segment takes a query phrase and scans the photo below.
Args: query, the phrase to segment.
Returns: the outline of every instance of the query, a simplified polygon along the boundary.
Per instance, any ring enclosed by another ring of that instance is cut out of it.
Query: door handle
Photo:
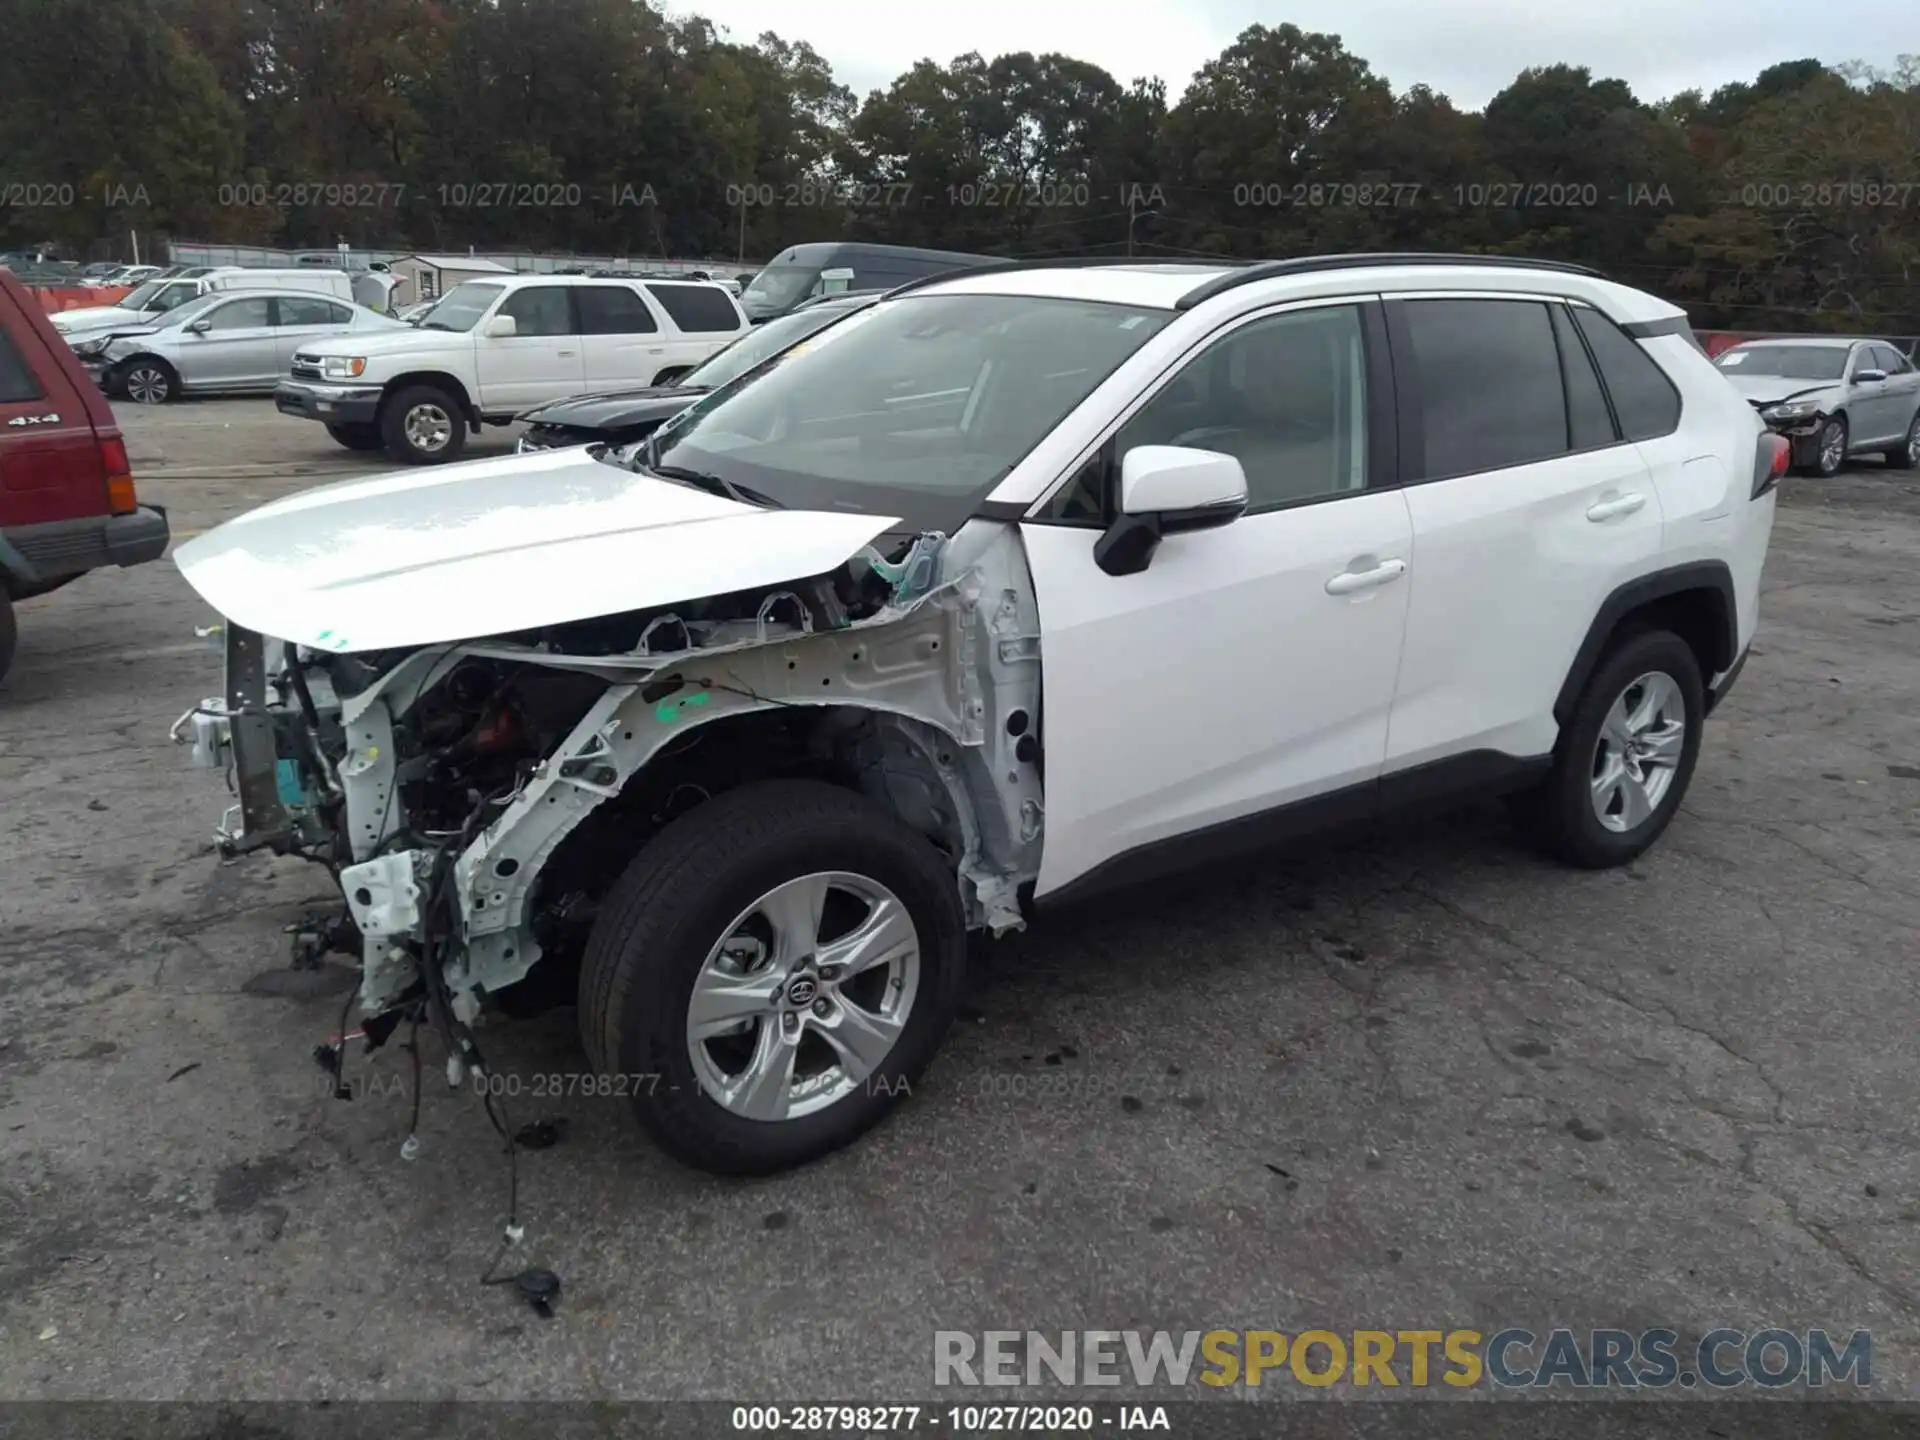
[[[1638,493],[1630,493],[1626,495],[1600,501],[1589,508],[1585,514],[1590,521],[1599,522],[1636,512],[1645,505],[1645,495]]]
[[[572,350],[560,350],[556,352],[557,358],[571,358],[579,352]]]
[[[1392,558],[1367,571],[1347,571],[1335,576],[1326,583],[1325,590],[1330,595],[1345,595],[1381,586],[1399,578],[1407,568],[1404,561]]]
[[[665,353],[665,347],[650,347],[648,353],[654,355],[661,355]]]

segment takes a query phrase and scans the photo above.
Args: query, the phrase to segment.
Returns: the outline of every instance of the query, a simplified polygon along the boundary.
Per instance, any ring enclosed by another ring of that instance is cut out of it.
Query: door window
[[[1365,350],[1359,310],[1351,305],[1291,311],[1245,324],[1206,348],[1121,428],[1113,449],[1117,458],[1139,445],[1174,445],[1214,451],[1238,458],[1246,474],[1250,512],[1364,489],[1367,476]]]
[[[1567,453],[1570,447],[1567,395],[1547,304],[1533,301],[1453,299],[1404,302],[1403,312],[1421,401],[1424,460],[1419,479],[1440,479],[1538,462]]]
[[[209,329],[215,333],[254,328],[263,328],[269,325],[269,300],[266,296],[233,301],[216,307],[208,313]]]
[[[634,290],[624,286],[583,286],[576,289],[575,296],[579,311],[582,333],[589,335],[648,334],[657,332],[657,323],[644,301]]]
[[[1566,391],[1571,448],[1576,452],[1615,444],[1619,439],[1604,391],[1585,344],[1581,339],[1566,307],[1557,305],[1550,308]]]
[[[682,332],[699,334],[731,333],[742,328],[741,321],[729,296],[716,286],[704,284],[650,284],[645,288],[659,302]]]
[[[1907,368],[1903,359],[1892,348],[1882,345],[1875,345],[1869,348],[1871,365],[1884,371],[1890,377],[1901,373]]]
[[[562,336],[574,333],[568,288],[559,286],[536,286],[515,291],[503,302],[498,313],[515,319],[517,336]]]
[[[0,404],[29,402],[43,398],[45,392],[26,363],[24,358],[4,329],[0,327]]]
[[[317,298],[279,297],[276,303],[279,325],[283,327],[334,325],[348,325],[351,321],[351,312],[344,306]]]
[[[1595,358],[1625,438],[1636,442],[1672,434],[1680,426],[1681,404],[1679,393],[1656,362],[1612,321],[1589,307],[1576,307],[1573,315]]]

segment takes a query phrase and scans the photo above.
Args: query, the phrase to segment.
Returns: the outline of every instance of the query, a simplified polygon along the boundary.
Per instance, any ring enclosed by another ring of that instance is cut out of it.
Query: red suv
[[[18,633],[13,602],[50,592],[87,571],[111,565],[123,567],[158,559],[167,549],[170,534],[163,509],[138,504],[126,446],[107,401],[31,293],[11,274],[0,268],[0,677],[10,668]]]

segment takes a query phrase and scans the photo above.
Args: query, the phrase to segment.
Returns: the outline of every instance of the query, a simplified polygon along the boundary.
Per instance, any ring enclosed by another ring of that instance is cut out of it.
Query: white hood
[[[378,327],[376,331],[320,337],[298,344],[299,354],[321,356],[379,356],[469,347],[475,342],[472,333],[426,330],[396,321],[393,327]]]
[[[54,313],[51,317],[56,329],[64,333],[98,329],[120,324],[147,324],[151,318],[148,313],[117,306],[77,307]]]
[[[180,546],[172,558],[186,580],[221,616],[266,636],[338,653],[475,639],[795,581],[834,570],[898,522],[886,516],[764,509],[596,461],[581,450],[560,450],[468,462],[324,486],[265,505]]]

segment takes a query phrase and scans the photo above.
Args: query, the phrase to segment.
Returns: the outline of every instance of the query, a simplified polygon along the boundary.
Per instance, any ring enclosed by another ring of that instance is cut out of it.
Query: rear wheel
[[[121,371],[119,385],[130,400],[140,404],[159,405],[174,399],[179,393],[178,375],[166,361],[150,356],[139,356],[126,364]]]
[[[448,393],[434,386],[412,386],[391,397],[382,410],[380,424],[382,439],[388,451],[396,458],[410,464],[433,464],[454,460],[463,452],[468,434],[464,411]]]
[[[1904,469],[1920,469],[1920,412],[1917,412],[1911,421],[1904,439],[1884,452],[1885,459],[1889,466]]]
[[[727,792],[667,826],[640,852],[610,894],[590,938],[581,974],[580,1019],[584,1044],[598,1069],[624,1078],[641,1124],[678,1160],[714,1173],[765,1175],[838,1150],[876,1123],[906,1094],[934,1055],[952,1019],[965,961],[965,926],[952,868],[925,838],[861,796],[813,781],[776,781]]]
[[[1615,645],[1590,679],[1560,740],[1551,774],[1539,789],[1515,799],[1513,812],[1538,843],[1557,858],[1585,869],[1622,865],[1645,851],[1669,824],[1683,798],[1697,760],[1704,716],[1704,689],[1699,665],[1689,644],[1670,631],[1642,631]]]
[[[376,451],[382,448],[383,440],[379,426],[370,422],[326,426],[327,432],[339,444],[353,451]]]
[[[690,371],[688,367],[671,367],[659,373],[653,380],[653,385],[660,387],[671,386],[675,384]]]
[[[17,623],[10,595],[4,586],[0,586],[0,679],[4,679],[14,658],[17,642]]]

